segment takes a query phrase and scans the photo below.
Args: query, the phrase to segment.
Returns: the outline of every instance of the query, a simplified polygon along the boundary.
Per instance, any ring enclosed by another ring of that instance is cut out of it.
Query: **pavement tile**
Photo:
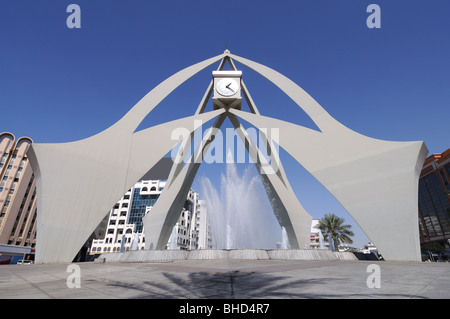
[[[442,298],[450,298],[450,288],[449,263],[421,263],[377,262],[380,267],[380,288],[368,288],[367,279],[370,274],[366,269],[374,263],[363,261],[303,261],[281,260],[181,260],[167,263],[78,263],[80,270],[81,288],[67,288],[67,278],[72,273],[67,271],[67,264],[27,265],[0,265],[0,299],[45,299],[49,298],[66,299],[194,299],[311,299],[340,299],[347,298],[354,299],[397,298],[401,299]]]

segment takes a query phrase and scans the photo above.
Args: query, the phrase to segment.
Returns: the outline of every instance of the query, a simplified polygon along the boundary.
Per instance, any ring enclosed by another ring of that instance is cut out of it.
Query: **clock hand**
[[[228,86],[232,85],[232,83],[230,83],[225,87],[228,89],[233,92],[234,92],[234,90]]]

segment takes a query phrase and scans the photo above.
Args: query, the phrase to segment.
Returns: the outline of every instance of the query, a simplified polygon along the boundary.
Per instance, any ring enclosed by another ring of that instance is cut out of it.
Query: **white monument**
[[[36,263],[70,262],[88,237],[110,209],[125,192],[179,142],[170,134],[177,128],[184,127],[191,133],[183,137],[182,148],[190,148],[190,140],[197,125],[216,118],[201,144],[183,167],[185,152],[180,152],[174,163],[165,188],[151,212],[144,217],[146,249],[164,249],[188,192],[208,147],[224,120],[228,117],[247,148],[260,174],[280,225],[285,228],[290,249],[299,249],[309,245],[311,217],[302,207],[290,186],[273,143],[281,146],[318,180],[348,211],[387,260],[420,260],[418,225],[418,177],[428,151],[423,142],[394,142],[378,140],[364,136],[350,130],[334,119],[312,98],[296,84],[281,74],[263,65],[232,54],[227,49],[223,54],[190,66],[169,77],[146,95],[119,121],[101,133],[80,141],[58,144],[31,144],[29,157],[37,179],[38,213]],[[242,72],[236,69],[234,61],[249,67],[275,84],[307,113],[321,131],[316,131],[294,124],[261,115],[244,83]],[[181,84],[200,71],[219,61],[218,70],[213,72],[211,81],[194,115],[135,132],[141,121],[169,94]],[[264,157],[239,121],[239,117],[260,129],[276,129],[280,132],[278,140],[260,131],[266,141],[270,162]],[[214,111],[204,112],[213,92]],[[251,112],[241,111],[242,93]],[[230,64],[232,71],[222,71],[226,61]]]

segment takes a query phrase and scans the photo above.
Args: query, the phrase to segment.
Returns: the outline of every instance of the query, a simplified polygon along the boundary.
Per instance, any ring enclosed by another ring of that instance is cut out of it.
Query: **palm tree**
[[[340,243],[350,243],[348,244],[354,243],[350,237],[355,235],[350,229],[352,225],[343,225],[344,219],[339,217],[334,214],[325,214],[323,218],[319,222],[319,223],[316,227],[320,229],[324,235],[325,239],[327,239],[329,233],[333,240],[335,251],[338,251],[338,247]]]

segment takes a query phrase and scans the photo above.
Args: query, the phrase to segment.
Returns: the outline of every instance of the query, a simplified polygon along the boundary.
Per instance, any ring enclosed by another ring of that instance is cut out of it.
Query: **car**
[[[22,264],[20,265],[25,264],[33,264],[33,261],[31,260],[18,260],[17,264]]]

